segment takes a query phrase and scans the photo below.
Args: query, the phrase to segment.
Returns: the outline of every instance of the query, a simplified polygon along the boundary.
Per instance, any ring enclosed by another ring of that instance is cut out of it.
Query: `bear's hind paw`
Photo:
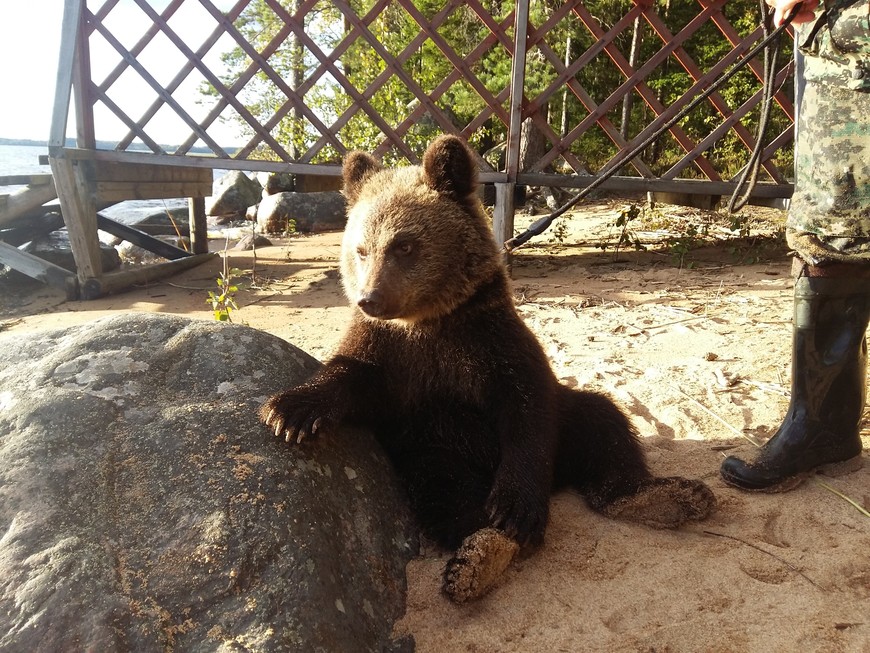
[[[687,479],[680,477],[654,478],[646,483],[634,494],[622,497],[603,508],[603,513],[609,517],[642,523],[653,528],[662,529],[676,528],[689,521],[703,520],[715,510],[716,504],[715,496],[710,488],[701,481]]]
[[[443,592],[455,603],[462,603],[480,598],[489,591],[512,561],[519,550],[519,545],[500,530],[489,527],[477,531],[467,537],[447,565],[444,574]]]

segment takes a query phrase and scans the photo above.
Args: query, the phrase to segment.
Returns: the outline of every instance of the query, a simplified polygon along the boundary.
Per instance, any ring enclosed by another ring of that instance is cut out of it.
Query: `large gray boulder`
[[[211,216],[216,216],[231,220],[243,218],[248,208],[261,200],[262,188],[258,180],[248,177],[245,173],[238,171],[230,171],[215,181],[212,196],[205,201],[206,215]]]
[[[302,192],[281,192],[262,198],[257,210],[257,222],[261,232],[274,234],[286,232],[290,223],[297,232],[318,232],[343,229],[346,222],[346,200],[340,191]]]
[[[22,249],[33,255],[70,271],[76,272],[75,262],[68,236],[67,231],[57,231],[34,239]],[[103,243],[99,243],[100,260],[103,272],[108,272],[118,269],[121,264],[120,256],[113,246]]]
[[[62,331],[0,337],[0,629],[1,651],[360,651],[407,650],[410,642],[390,643],[390,627],[404,609],[405,565],[416,549],[416,534],[389,465],[368,433],[346,432],[292,449],[272,438],[256,420],[255,410],[267,395],[299,380],[319,365],[312,357],[277,338],[243,326],[150,314],[129,314]]]

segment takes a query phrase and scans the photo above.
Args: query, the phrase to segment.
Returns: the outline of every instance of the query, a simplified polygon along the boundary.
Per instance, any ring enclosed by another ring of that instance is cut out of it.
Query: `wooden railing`
[[[592,15],[583,1],[513,3],[445,0],[441,6],[408,0],[173,0],[152,3],[147,0],[67,0],[49,158],[74,246],[80,283],[103,277],[95,252],[94,197],[83,197],[82,189],[93,188],[93,162],[122,162],[130,165],[280,171],[303,175],[340,175],[340,158],[364,136],[367,149],[391,163],[418,163],[427,137],[443,131],[466,137],[479,152],[480,180],[496,185],[496,237],[505,240],[513,234],[513,186],[520,184],[578,188],[589,184],[601,170],[666,121],[760,39],[760,29],[738,31],[726,17],[726,0],[697,0],[695,15],[676,24],[650,0],[610,3],[625,10],[609,22]],[[662,191],[716,195],[731,193],[734,177],[710,151],[727,138],[746,156],[755,144],[752,130],[744,124],[760,101],[761,63],[751,62],[748,82],[758,91],[736,100],[715,92],[706,103],[708,113],[701,127],[672,126],[668,135],[681,154],[663,165],[657,157],[636,157],[603,187],[618,191]],[[793,110],[787,86],[776,95],[775,132],[762,157],[766,178],[756,191],[758,197],[788,197],[792,189],[787,181]],[[722,58],[705,67],[692,58],[699,42],[721,42]],[[671,99],[660,88],[663,68],[682,71],[683,88]],[[615,79],[611,88],[591,90],[590,71]],[[530,159],[520,148],[524,137],[535,138],[541,149]],[[66,144],[70,107],[75,106],[75,148]],[[439,78],[420,70],[421,49]],[[791,71],[788,56],[777,80],[786,85]],[[254,18],[269,22],[269,29],[251,30]],[[229,69],[219,55],[234,52]],[[463,24],[465,39],[458,38],[457,23]],[[510,67],[494,75],[492,66]],[[227,124],[236,128],[228,139]],[[175,128],[167,139],[167,123]]]

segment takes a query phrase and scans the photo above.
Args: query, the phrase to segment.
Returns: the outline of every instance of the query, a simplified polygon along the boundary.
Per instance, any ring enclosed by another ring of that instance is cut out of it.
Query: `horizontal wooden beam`
[[[211,185],[213,178],[213,174],[210,170],[186,165],[176,157],[176,165],[172,166],[158,165],[151,163],[134,163],[122,161],[109,161],[94,160],[93,165],[93,179],[97,182],[193,182]]]
[[[163,241],[136,229],[118,222],[98,213],[97,218],[97,228],[128,241],[153,253],[171,260],[175,260],[191,256],[191,253]]]
[[[110,182],[95,182],[96,202],[115,202],[127,200],[168,199],[174,198],[207,197],[212,194],[212,184],[210,180],[207,184],[195,182],[163,182],[114,181]]]
[[[7,243],[0,241],[0,263],[28,276],[64,291],[68,299],[76,298],[78,291],[78,283],[75,274],[50,262],[23,251]]]
[[[599,188],[603,190],[633,192],[670,192],[707,195],[731,195],[737,186],[735,182],[717,182],[706,180],[668,180],[664,179],[614,176],[604,182]],[[532,186],[542,186],[566,188],[584,188],[594,182],[596,177],[592,175],[565,175],[538,173],[520,173],[517,178],[517,183]],[[793,184],[757,183],[751,196],[762,198],[789,198],[793,192]]]
[[[51,173],[45,173],[43,174],[19,175],[10,175],[0,176],[0,186],[24,185],[31,186],[41,185],[53,183],[53,179]]]
[[[218,253],[206,253],[157,264],[147,265],[132,269],[112,272],[104,274],[101,279],[92,278],[86,280],[81,289],[81,298],[85,300],[95,299],[108,294],[128,289],[134,285],[150,283],[167,277],[197,266],[219,256]]]
[[[30,211],[58,197],[54,184],[51,179],[51,175],[48,175],[50,183],[45,183],[31,186],[21,191],[8,195],[0,210],[0,225],[7,224]]]

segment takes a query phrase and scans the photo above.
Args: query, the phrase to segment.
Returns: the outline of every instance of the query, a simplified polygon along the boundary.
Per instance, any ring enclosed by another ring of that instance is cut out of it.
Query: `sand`
[[[717,494],[718,509],[710,519],[676,531],[660,531],[607,519],[591,512],[577,494],[555,495],[544,548],[512,566],[491,594],[474,604],[452,605],[439,590],[448,553],[428,547],[408,566],[408,611],[396,625],[397,634],[414,634],[419,652],[719,652],[870,651],[870,518],[858,508],[870,509],[870,466],[840,478],[816,477],[786,495],[748,494],[726,487],[718,476],[719,463],[729,453],[751,454],[753,437],[761,442],[776,429],[788,405],[792,300],[789,257],[780,243],[740,241],[692,250],[678,266],[679,243],[648,252],[601,250],[595,245],[607,237],[623,202],[593,201],[564,224],[562,243],[550,236],[514,256],[513,275],[519,312],[542,342],[563,383],[606,391],[630,413],[642,436],[651,467],[658,474],[703,478]],[[349,314],[337,271],[340,233],[327,233],[279,240],[255,253],[229,251],[230,266],[256,271],[256,284],[242,277],[234,320],[270,332],[324,360],[337,343]],[[214,288],[221,261],[211,262],[164,282],[89,302],[69,302],[52,290],[31,284],[0,287],[0,328],[25,337],[31,331],[69,326],[121,311],[156,311],[212,320],[206,291]],[[685,209],[664,209],[665,222],[706,218]],[[661,240],[663,231],[638,235]]]

